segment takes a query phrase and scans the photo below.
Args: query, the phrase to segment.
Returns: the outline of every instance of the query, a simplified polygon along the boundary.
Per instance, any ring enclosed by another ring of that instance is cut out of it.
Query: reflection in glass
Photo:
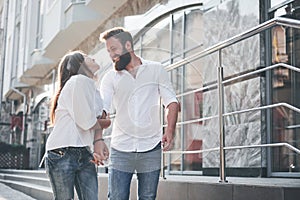
[[[142,45],[141,56],[146,59],[155,61],[160,62],[164,61],[170,57],[170,41],[169,22],[169,18],[167,17],[155,25],[153,27],[149,28],[147,32],[141,36],[142,40]]]

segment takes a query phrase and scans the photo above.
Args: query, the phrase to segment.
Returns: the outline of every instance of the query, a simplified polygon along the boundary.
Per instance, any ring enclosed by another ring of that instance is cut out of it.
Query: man
[[[146,60],[138,57],[135,53],[133,47],[133,40],[131,34],[123,28],[119,27],[115,27],[100,34],[100,40],[106,43],[107,50],[114,64],[114,69],[106,73],[101,82],[100,90],[103,97],[103,104],[104,108],[108,113],[112,103],[116,113],[112,131],[109,176],[108,196],[110,200],[128,200],[130,193],[130,185],[132,176],[136,171],[138,182],[138,193],[139,199],[155,199],[158,185],[161,165],[161,145],[164,151],[170,150],[172,146],[179,108],[177,99],[171,83],[168,78],[168,74],[160,63]],[[160,115],[160,100],[161,98],[166,111],[167,126],[162,137],[162,131]]]

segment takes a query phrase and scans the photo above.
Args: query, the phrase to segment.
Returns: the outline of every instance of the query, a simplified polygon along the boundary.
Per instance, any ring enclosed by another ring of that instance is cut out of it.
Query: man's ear
[[[126,41],[125,46],[126,50],[128,51],[132,51],[132,46],[130,42],[128,41]]]

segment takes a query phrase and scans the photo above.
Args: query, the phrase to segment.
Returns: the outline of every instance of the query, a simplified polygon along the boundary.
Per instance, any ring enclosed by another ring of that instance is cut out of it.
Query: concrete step
[[[32,184],[36,184],[36,185],[48,187],[51,188],[50,183],[48,178],[43,178],[31,176],[26,175],[10,174],[1,174],[0,172],[0,179],[4,180],[8,180],[16,182],[24,182]]]
[[[0,169],[0,182],[1,182],[14,189],[24,193],[36,199],[40,200],[50,200],[54,197],[52,197],[52,192],[49,180],[47,177],[45,170],[24,170],[4,169]]]
[[[218,200],[290,200],[298,200],[300,196],[300,179],[288,178],[264,178],[256,177],[258,178],[242,177],[227,177],[227,182],[219,182],[219,177],[195,176],[179,176],[169,175],[164,179],[160,180],[157,199],[170,200],[185,199],[192,200],[196,199],[201,200],[213,199]]]
[[[47,174],[46,174],[45,170],[25,170],[9,169],[0,169],[0,174],[8,174],[21,175],[33,177],[47,178]]]
[[[49,179],[47,175],[45,170],[25,170],[5,169],[0,169],[0,182],[12,188],[30,196],[38,200],[51,200],[53,199],[53,195]],[[76,192],[74,194],[74,200],[78,200],[78,198]]]
[[[30,196],[38,200],[51,200],[53,199],[52,192],[51,188],[49,187],[39,185],[26,182],[18,181],[6,180],[0,179],[0,182],[12,188]]]
[[[206,200],[210,199],[219,200],[283,200],[298,200],[300,196],[300,179],[294,178],[267,178],[231,177],[227,177],[228,182],[219,182],[219,177],[195,176],[185,176],[167,175],[166,179],[160,178],[160,181],[157,196],[157,200]],[[0,182],[4,183],[9,186],[39,200],[44,200],[52,199],[52,192],[50,187],[45,179],[46,175],[45,171],[19,170],[0,170]],[[107,199],[108,174],[104,173],[99,173],[98,175],[99,193],[99,200]],[[134,175],[131,185],[131,200],[137,200],[137,179]]]
[[[16,190],[12,188],[7,185],[0,182],[0,199],[3,200],[36,200],[36,199],[20,191]]]

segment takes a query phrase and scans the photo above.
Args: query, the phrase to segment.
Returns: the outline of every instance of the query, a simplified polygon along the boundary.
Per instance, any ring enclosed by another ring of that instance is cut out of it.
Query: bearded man
[[[106,73],[103,78],[100,87],[100,91],[102,95],[104,109],[108,114],[112,105],[116,112],[111,135],[108,196],[110,200],[128,200],[130,195],[130,184],[134,173],[136,173],[138,182],[138,195],[141,200],[151,200],[156,198],[158,184],[161,165],[161,156],[162,150],[166,151],[171,149],[173,142],[179,107],[175,92],[169,79],[168,74],[161,63],[156,62],[143,59],[137,56],[134,51],[132,35],[128,31],[121,27],[115,27],[100,34],[100,40],[105,43],[108,52],[114,64],[114,68]],[[160,99],[162,100],[166,113],[167,127],[162,131]]]

